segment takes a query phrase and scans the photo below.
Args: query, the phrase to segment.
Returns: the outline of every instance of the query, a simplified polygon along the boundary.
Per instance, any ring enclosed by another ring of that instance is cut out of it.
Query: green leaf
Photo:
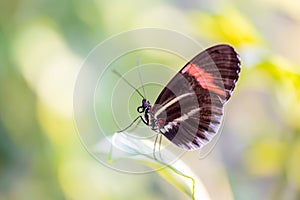
[[[163,178],[174,186],[182,192],[189,196],[194,200],[198,199],[205,200],[211,200],[205,188],[202,183],[186,164],[180,160],[176,160],[176,162],[171,165],[165,161],[159,160],[154,159],[152,155],[153,149],[153,144],[147,140],[143,140],[134,138],[129,136],[130,133],[122,132],[120,133],[116,133],[111,137],[105,138],[101,141],[95,146],[94,153],[99,154],[106,154],[109,162],[117,162],[121,160],[128,159],[131,161],[140,163],[152,169],[157,173]],[[173,154],[173,153],[164,149],[161,156],[163,158],[171,158],[177,159],[178,156]]]

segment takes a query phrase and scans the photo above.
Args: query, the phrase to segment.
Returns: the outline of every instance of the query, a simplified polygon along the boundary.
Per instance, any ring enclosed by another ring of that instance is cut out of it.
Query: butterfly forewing
[[[184,149],[190,150],[199,148],[208,142],[215,134],[220,126],[223,113],[223,107],[230,97],[238,79],[240,70],[240,63],[238,55],[232,47],[228,45],[218,45],[210,48],[197,55],[180,70],[170,81],[160,94],[152,108],[150,114],[153,120],[159,122],[156,130],[165,135],[171,142]]]

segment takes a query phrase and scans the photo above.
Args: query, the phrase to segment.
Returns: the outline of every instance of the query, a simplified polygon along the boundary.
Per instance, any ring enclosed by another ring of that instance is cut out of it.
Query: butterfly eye
[[[139,106],[137,109],[137,110],[139,113],[143,113],[145,109],[143,106]]]

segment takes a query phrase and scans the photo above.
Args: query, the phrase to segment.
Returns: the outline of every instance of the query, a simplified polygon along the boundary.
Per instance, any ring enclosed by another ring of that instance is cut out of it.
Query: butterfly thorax
[[[159,131],[162,125],[163,121],[162,119],[158,119],[155,115],[155,111],[154,113],[153,108],[148,100],[144,99],[142,101],[142,105],[137,108],[137,111],[140,113],[144,113],[143,120],[143,121],[146,125],[150,126],[151,129],[157,132],[161,132]]]
[[[144,113],[144,115],[143,122],[147,125],[149,125],[149,114],[151,107],[151,106],[150,102],[146,99],[142,99],[142,105],[138,107],[137,106],[137,111],[140,113]]]

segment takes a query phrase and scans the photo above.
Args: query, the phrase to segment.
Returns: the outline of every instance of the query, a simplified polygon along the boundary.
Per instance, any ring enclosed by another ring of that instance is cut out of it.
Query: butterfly
[[[195,150],[200,148],[210,141],[216,134],[221,125],[225,104],[230,98],[238,80],[241,68],[240,58],[234,48],[226,44],[219,44],[211,47],[198,54],[185,65],[167,84],[163,89],[156,100],[153,105],[137,90],[138,93],[143,97],[141,105],[136,110],[143,115],[138,116],[131,124],[122,131],[130,127],[136,120],[140,119],[154,131],[158,133],[155,140],[155,145],[157,140],[158,135],[163,135],[174,144],[183,149],[188,150]]]

